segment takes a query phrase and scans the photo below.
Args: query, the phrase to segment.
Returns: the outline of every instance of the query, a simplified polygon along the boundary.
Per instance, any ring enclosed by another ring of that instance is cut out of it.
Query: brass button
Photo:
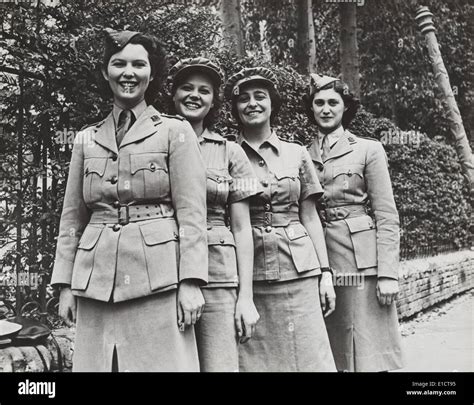
[[[114,154],[114,156],[113,154],[111,158],[113,159],[111,160],[115,162],[116,160],[117,162],[118,156]]]
[[[222,180],[221,177],[217,177],[216,179],[217,183],[221,183]]]
[[[224,244],[225,240],[224,239],[220,239],[220,243],[223,244]]]
[[[155,171],[156,169],[156,167],[154,163],[150,163],[150,166],[149,167],[151,171]]]
[[[118,181],[117,176],[113,176],[110,180],[111,184],[116,184]]]
[[[121,225],[119,224],[114,224],[112,228],[114,232],[118,232],[121,228]]]
[[[272,231],[272,227],[271,226],[267,226],[265,229],[265,232],[270,233]]]
[[[120,202],[118,201],[114,201],[113,203],[113,207],[115,208],[119,208],[120,206]]]
[[[179,235],[175,232],[174,233],[174,239],[177,240],[179,239]]]
[[[260,160],[258,163],[260,167],[263,167],[265,165],[265,161],[264,160]]]
[[[211,230],[212,228],[212,226],[207,226],[207,230]]]
[[[265,211],[269,211],[271,207],[270,208],[270,203],[269,205],[268,203],[264,205],[264,209]]]
[[[260,183],[264,186],[262,187],[268,187],[269,184],[268,181],[264,180]]]

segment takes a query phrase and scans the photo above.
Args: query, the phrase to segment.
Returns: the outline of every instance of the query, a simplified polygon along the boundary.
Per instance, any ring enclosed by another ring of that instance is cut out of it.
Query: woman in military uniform
[[[330,264],[336,275],[337,308],[333,314],[325,319],[337,368],[341,371],[384,371],[402,368],[401,344],[395,301],[398,290],[399,220],[393,196],[386,157],[382,144],[369,138],[358,137],[345,129],[357,111],[358,103],[346,84],[335,78],[312,74],[310,88],[306,103],[309,120],[318,125],[318,133],[309,149],[310,154],[324,190],[324,194],[319,205],[321,215],[325,224],[325,234]]]
[[[171,68],[172,86],[171,90],[174,110],[190,122],[198,138],[207,174],[207,230],[209,254],[209,283],[202,289],[206,303],[201,317],[195,326],[201,371],[238,371],[238,350],[237,337],[243,343],[250,339],[259,316],[253,302],[252,283],[253,259],[253,247],[248,198],[258,192],[258,184],[249,160],[239,145],[224,138],[210,129],[218,113],[220,104],[220,90],[223,83],[223,75],[219,66],[205,58],[199,57],[181,60]],[[226,224],[226,211],[230,220],[230,231]]]
[[[270,124],[278,112],[281,102],[277,89],[277,82],[274,73],[263,67],[244,69],[231,77],[226,84],[226,97],[232,102],[232,112],[241,129],[238,141],[248,156],[263,190],[261,194],[250,197],[250,213],[254,244],[254,299],[260,318],[255,334],[247,344],[239,346],[240,370],[245,371],[336,371],[323,318],[323,311],[327,316],[334,310],[335,299],[322,228],[314,203],[323,193],[307,150],[298,144],[285,142],[279,139]]]
[[[79,140],[87,138],[88,144],[74,144],[60,225],[52,284],[61,287],[59,313],[69,322],[77,319],[73,371],[199,371],[199,365],[193,325],[200,316],[204,302],[200,287],[208,280],[205,203],[206,187],[205,170],[195,135],[190,125],[182,119],[161,114],[150,105],[165,70],[165,54],[157,39],[136,32],[107,30],[102,70],[113,96],[113,109],[105,120],[84,130],[91,136],[76,136]]]

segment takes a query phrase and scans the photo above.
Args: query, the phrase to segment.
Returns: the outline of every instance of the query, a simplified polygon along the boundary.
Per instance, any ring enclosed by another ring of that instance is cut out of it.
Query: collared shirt
[[[283,281],[312,276],[320,274],[320,265],[311,239],[299,218],[299,209],[301,201],[312,196],[317,198],[323,193],[308,151],[300,145],[283,141],[278,138],[274,131],[271,136],[267,139],[257,148],[252,147],[241,134],[238,141],[246,153],[263,188],[263,193],[250,197],[250,210],[254,240],[254,280]]]
[[[327,135],[320,132],[318,132],[319,147],[320,147],[321,152],[322,154],[323,141],[325,136],[327,136],[329,140],[329,146],[331,149],[344,134],[344,129],[341,125],[339,127]]]
[[[145,100],[143,100],[131,109],[133,117],[132,119],[132,123],[134,123],[146,109],[147,107]],[[114,121],[115,127],[116,129],[118,124],[120,113],[125,110],[121,108],[114,104],[112,113]]]
[[[227,287],[234,287],[238,285],[238,274],[234,236],[225,223],[226,212],[228,205],[243,200],[261,192],[258,180],[255,175],[251,164],[245,153],[237,143],[229,141],[216,133],[205,129],[198,139],[203,160],[206,167],[207,183],[207,230],[209,253],[209,283],[206,288]]]

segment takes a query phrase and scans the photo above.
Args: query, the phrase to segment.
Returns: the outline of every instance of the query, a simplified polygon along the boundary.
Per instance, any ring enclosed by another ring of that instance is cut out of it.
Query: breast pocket
[[[296,168],[291,168],[278,170],[274,172],[276,183],[277,198],[282,201],[289,202],[294,202],[299,200],[300,193],[301,189],[301,185],[299,175],[299,167],[294,167]]]
[[[106,157],[91,157],[84,160],[84,170],[83,193],[84,200],[86,204],[95,202],[100,201],[102,197],[103,183],[103,179],[106,169],[108,158]]]
[[[289,244],[289,247],[293,262],[298,273],[316,269],[320,267],[319,261],[311,238],[302,224],[294,224],[296,225],[291,225],[285,228],[285,232],[287,236]]]
[[[377,251],[376,228],[372,218],[368,216],[359,216],[361,217],[348,218],[344,220],[348,226],[353,247],[356,264],[358,269],[363,269],[377,266]]]
[[[229,174],[227,170],[223,169],[217,169],[209,168],[206,170],[207,180],[207,202],[210,206],[214,205],[218,205],[220,206],[224,205],[227,201],[230,187],[233,182],[232,178]]]
[[[364,175],[364,164],[349,164],[351,165],[335,166],[333,169],[333,186],[334,198],[337,200],[341,200],[345,202],[353,202],[357,200],[355,197],[362,196],[365,190]]]
[[[130,154],[131,176],[131,185],[132,197],[134,200],[147,199],[161,199],[170,195],[170,185],[167,160],[167,153],[154,152],[154,153]]]
[[[82,236],[79,242],[74,262],[71,286],[72,289],[85,291],[87,287],[94,265],[94,259],[96,247],[104,227],[102,226],[99,227],[88,225],[84,231]]]
[[[209,268],[209,282],[238,282],[235,242],[233,234],[226,227],[220,226],[222,227],[214,227],[208,230]]]
[[[175,221],[163,220],[159,220],[139,225],[144,244],[144,248],[150,285],[152,291],[178,283],[179,246],[178,237],[178,229]]]

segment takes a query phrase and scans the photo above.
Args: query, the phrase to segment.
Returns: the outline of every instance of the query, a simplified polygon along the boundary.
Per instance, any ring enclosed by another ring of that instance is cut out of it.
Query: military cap
[[[211,75],[213,81],[219,88],[224,82],[224,75],[221,69],[217,64],[206,58],[202,57],[197,57],[195,58],[191,58],[183,59],[179,61],[170,69],[169,74],[174,84],[180,76],[187,72],[194,71],[198,71],[206,73]]]
[[[275,74],[271,70],[264,67],[255,67],[253,68],[245,68],[240,71],[229,78],[226,84],[224,92],[227,99],[231,99],[232,97],[240,94],[240,86],[241,86],[252,81],[261,81],[267,83],[277,91],[278,82]]]
[[[8,320],[0,320],[0,339],[2,340],[11,338],[18,334],[21,329],[22,329],[22,325],[20,325],[16,323],[7,321]]]
[[[340,81],[340,79],[324,75],[322,76],[311,72],[310,77],[310,94],[313,94],[318,91],[325,86],[331,83],[338,81]]]
[[[106,37],[110,44],[115,48],[119,50],[123,49],[130,41],[134,37],[141,33],[134,31],[130,31],[126,30],[122,31],[117,31],[109,28],[105,28]]]

